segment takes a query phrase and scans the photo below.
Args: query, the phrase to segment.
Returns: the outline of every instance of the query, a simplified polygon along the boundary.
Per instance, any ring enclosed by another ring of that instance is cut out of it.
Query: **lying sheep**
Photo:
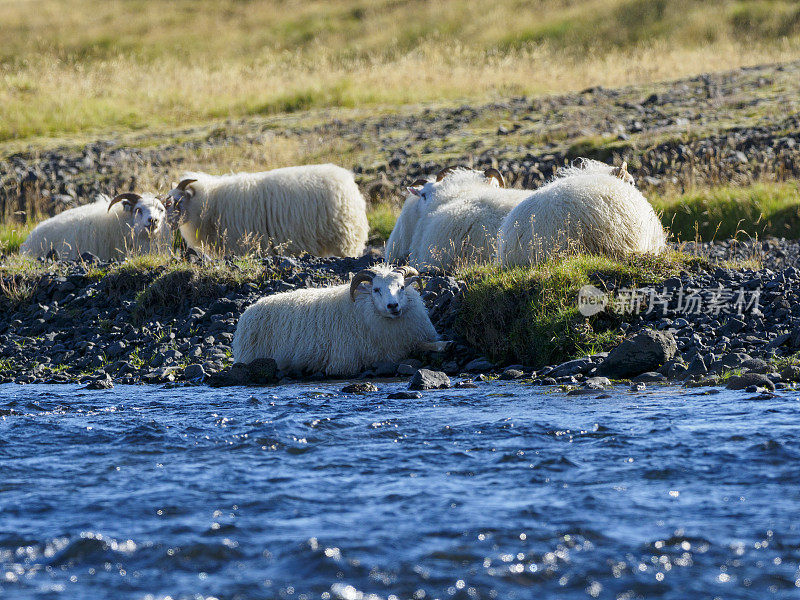
[[[403,208],[396,227],[387,243],[387,259],[391,261],[405,260],[419,268],[432,266],[450,270],[459,265],[490,260],[494,257],[497,232],[502,221],[512,208],[529,195],[530,191],[506,189],[503,177],[496,169],[488,169],[484,172],[452,167],[439,172],[435,181],[418,181],[408,189],[410,194]]]
[[[292,372],[323,372],[327,375],[347,376],[356,374],[380,361],[399,361],[415,350],[442,350],[447,342],[440,342],[419,294],[412,285],[418,278],[418,272],[408,267],[393,268],[387,265],[380,265],[357,273],[349,284],[324,288],[304,289],[267,296],[253,304],[242,314],[236,329],[232,346],[235,362],[249,363],[258,358],[273,358],[281,370]]]
[[[96,202],[67,210],[38,224],[31,232],[20,248],[20,253],[36,257],[43,257],[55,250],[60,259],[69,260],[77,258],[81,253],[88,252],[105,261],[124,258],[127,254],[142,253],[167,248],[170,240],[170,231],[165,225],[165,210],[162,202],[150,194],[143,196],[133,193],[122,193],[111,200],[102,194]]]
[[[507,266],[534,264],[558,252],[569,251],[586,252],[616,257],[631,253],[659,253],[665,249],[666,234],[652,207],[636,187],[624,164],[620,167],[612,167],[596,161],[584,160],[579,165],[563,169],[554,180],[533,193],[510,212],[501,225],[498,239],[497,260]]]
[[[271,253],[277,251],[296,254],[304,252],[319,256],[360,256],[364,250],[368,233],[365,201],[349,171],[330,164],[282,168],[260,173],[245,173],[217,176],[200,173],[188,173],[175,189],[169,192],[166,202],[169,225],[174,229],[179,228],[186,244],[195,249],[244,254],[257,250]]]

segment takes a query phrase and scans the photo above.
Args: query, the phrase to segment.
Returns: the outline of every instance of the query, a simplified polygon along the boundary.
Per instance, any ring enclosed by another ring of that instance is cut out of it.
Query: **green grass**
[[[552,260],[533,267],[504,269],[491,265],[471,268],[460,274],[468,281],[468,288],[456,322],[456,331],[475,347],[482,348],[490,359],[507,363],[516,362],[538,367],[607,349],[620,340],[621,317],[603,312],[587,319],[577,310],[577,295],[582,285],[593,284],[603,289],[600,278],[613,281],[619,287],[643,286],[656,284],[683,270],[692,270],[702,263],[699,258],[680,253],[670,253],[661,257],[637,256],[619,260],[598,256],[582,255]]]
[[[661,214],[662,221],[677,240],[688,241],[698,239],[706,241],[734,238],[761,237],[768,235],[793,239],[800,239],[800,187],[797,182],[779,183],[757,183],[744,187],[722,187],[703,189],[673,196],[652,197],[653,205]]]
[[[369,241],[373,244],[379,244],[385,242],[389,237],[399,214],[399,210],[394,204],[387,202],[381,202],[370,207],[368,211],[369,233]]]
[[[10,254],[18,252],[19,248],[35,225],[34,223],[25,224],[9,223],[0,224],[0,257],[4,254]]]

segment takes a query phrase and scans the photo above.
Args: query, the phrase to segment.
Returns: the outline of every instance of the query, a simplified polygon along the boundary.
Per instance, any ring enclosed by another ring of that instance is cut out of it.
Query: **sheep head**
[[[164,201],[169,226],[174,229],[178,227],[185,221],[187,208],[188,204],[196,192],[190,185],[198,180],[194,179],[183,179],[179,184],[168,193]]]
[[[374,309],[378,315],[387,318],[399,318],[407,308],[409,299],[406,289],[406,285],[411,285],[419,280],[419,273],[411,267],[404,266],[392,269],[382,268],[376,268],[364,269],[354,276],[350,285],[350,292],[351,300],[355,301],[357,293],[366,293],[368,289]],[[366,285],[361,286],[366,283],[370,283],[369,289]]]
[[[635,180],[633,176],[628,172],[627,167],[627,162],[623,162],[620,167],[612,167],[611,172],[612,174],[625,182],[632,185],[635,185]]]
[[[139,235],[141,233],[152,234],[159,231],[165,220],[165,208],[161,201],[154,197],[149,195],[144,197],[136,193],[128,192],[117,195],[110,201],[107,211],[110,212],[113,206],[119,203],[123,206],[123,210],[132,214],[132,228],[135,234]]]

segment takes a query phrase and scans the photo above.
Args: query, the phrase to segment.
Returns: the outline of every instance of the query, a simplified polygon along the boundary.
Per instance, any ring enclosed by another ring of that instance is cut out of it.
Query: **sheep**
[[[216,176],[200,173],[187,173],[176,187],[169,192],[166,201],[168,221],[172,229],[179,229],[188,246],[196,250],[214,250],[236,254],[246,254],[255,250],[271,253],[278,251],[296,254],[304,252],[319,256],[360,256],[364,250],[369,228],[366,215],[366,203],[349,171],[331,164],[281,168],[259,173],[244,173]]]
[[[596,161],[583,160],[580,164],[564,169],[549,183],[534,192],[510,212],[501,225],[498,238],[497,259],[502,265],[510,266],[534,264],[558,252],[567,250],[600,254],[616,257],[631,253],[661,253],[666,245],[666,233],[652,207],[635,186],[635,182],[627,171],[627,165],[612,167]]]
[[[348,284],[331,287],[297,290],[264,297],[246,309],[238,322],[232,345],[235,363],[249,363],[258,358],[273,358],[284,372],[323,372],[329,376],[352,376],[380,361],[399,361],[414,350],[443,351],[448,342],[440,342],[418,291],[411,285],[419,279],[417,271],[409,267],[393,267],[384,264],[360,271]]]
[[[155,196],[148,194],[122,193],[111,199],[101,194],[95,202],[67,210],[38,224],[31,232],[20,248],[21,254],[37,257],[45,257],[52,251],[56,251],[60,259],[69,260],[77,258],[81,253],[88,252],[104,261],[123,258],[130,253],[145,253],[168,246],[170,239],[169,229],[165,226],[165,207]]]
[[[502,175],[494,168],[482,172],[461,168],[449,167],[439,172],[435,181],[417,181],[408,188],[410,194],[404,205],[396,227],[387,243],[387,259],[391,261],[408,260],[409,264],[419,268],[436,267],[447,270],[466,263],[491,261],[494,257],[497,232],[502,221],[509,211],[531,193],[523,190],[506,189]]]

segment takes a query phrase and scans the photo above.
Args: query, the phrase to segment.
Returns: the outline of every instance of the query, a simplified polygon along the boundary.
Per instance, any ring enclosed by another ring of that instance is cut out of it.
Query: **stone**
[[[646,384],[643,382],[635,382],[635,381],[631,383],[630,387],[630,391],[637,392],[644,391],[646,388]]]
[[[751,358],[750,356],[744,353],[734,352],[726,355],[721,358],[720,362],[722,366],[728,369],[736,369],[740,368],[743,363]]]
[[[376,376],[381,377],[390,377],[394,376],[397,372],[398,368],[398,363],[391,361],[381,361],[376,363],[374,369]]]
[[[398,365],[397,372],[398,375],[407,376],[412,375],[422,366],[422,362],[415,359],[409,359]]]
[[[513,380],[522,378],[526,375],[523,371],[516,369],[509,368],[504,371],[499,377],[500,380]]]
[[[733,376],[728,379],[727,389],[734,390],[741,390],[746,389],[751,386],[756,386],[760,388],[764,388],[770,391],[774,391],[775,389],[774,383],[765,375],[759,373],[749,372],[739,376]]]
[[[208,376],[202,365],[198,364],[191,364],[186,367],[184,371],[184,378],[188,381],[193,381],[202,382]]]
[[[672,333],[664,331],[656,331],[647,329],[626,340],[608,354],[609,355],[598,368],[599,375],[616,379],[634,376],[646,372],[656,370],[675,355],[677,351],[677,346]]]
[[[270,358],[260,358],[253,361],[247,365],[247,369],[251,382],[257,384],[264,384],[275,383],[277,380],[277,364],[275,360]]]
[[[768,373],[771,369],[771,366],[765,360],[753,358],[745,361],[741,363],[740,368],[746,371],[746,372],[764,374]]]
[[[702,357],[697,354],[690,362],[685,372],[687,376],[703,375],[707,373],[708,369]]]
[[[636,383],[656,383],[663,382],[667,380],[666,376],[660,373],[654,372],[645,372],[633,378],[632,381]]]
[[[455,383],[454,388],[459,389],[475,389],[479,386],[472,381],[460,381],[460,382]]]
[[[581,373],[586,373],[594,364],[590,358],[585,357],[564,362],[554,368],[548,375],[555,378],[575,375]]]
[[[422,398],[421,392],[417,391],[402,391],[398,392],[391,393],[387,395],[387,399],[398,399],[403,400],[418,399]]]
[[[475,372],[490,371],[495,368],[495,365],[487,359],[483,358],[476,358],[465,365],[464,370],[468,372]]]
[[[427,369],[419,369],[414,374],[409,385],[410,390],[446,389],[451,387],[451,382],[449,378],[444,372],[438,371],[434,371]]]
[[[612,382],[608,378],[596,376],[597,377],[590,377],[584,382],[584,386],[588,389],[603,389],[612,385]]]
[[[96,379],[88,383],[88,385],[83,389],[95,390],[99,390],[112,389],[114,386],[113,382],[108,374],[105,374],[105,376],[101,378]]]
[[[372,383],[368,382],[356,382],[358,383],[353,383],[346,386],[341,389],[341,393],[360,394],[372,392],[377,392],[378,390],[377,386]]]
[[[781,380],[788,382],[796,382],[800,381],[800,366],[792,365],[784,367],[780,372]]]

